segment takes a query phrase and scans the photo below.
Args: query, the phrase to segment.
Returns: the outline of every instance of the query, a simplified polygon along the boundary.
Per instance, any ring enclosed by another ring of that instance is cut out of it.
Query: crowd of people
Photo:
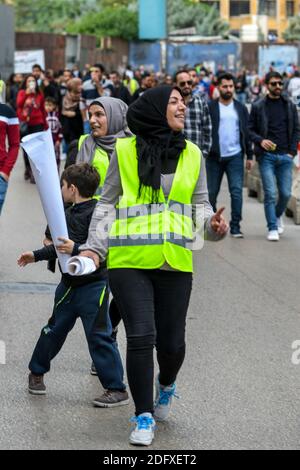
[[[185,357],[185,327],[192,286],[194,240],[200,231],[206,240],[221,241],[229,232],[234,239],[244,238],[241,226],[242,215],[244,168],[251,170],[255,156],[259,166],[265,193],[264,202],[268,241],[278,241],[284,230],[282,217],[291,193],[293,160],[300,136],[297,108],[299,74],[296,69],[287,86],[282,75],[272,69],[261,81],[254,73],[250,82],[246,73],[234,75],[220,68],[214,76],[204,68],[180,68],[173,76],[128,69],[123,78],[117,70],[107,74],[101,64],[96,64],[82,73],[78,70],[65,70],[58,74],[43,71],[37,64],[26,78],[17,73],[7,88],[8,104],[0,104],[0,212],[4,201],[10,173],[18,156],[19,132],[23,136],[51,128],[59,172],[61,165],[61,153],[66,154],[65,168],[61,176],[62,195],[65,203],[69,239],[63,238],[55,248],[49,229],[45,231],[44,248],[22,253],[18,260],[19,266],[45,260],[53,267],[58,253],[83,256],[92,259],[96,270],[89,274],[76,277],[63,273],[55,295],[53,313],[47,325],[43,327],[29,365],[29,392],[36,395],[47,394],[43,376],[50,371],[51,362],[59,352],[79,316],[82,320],[92,361],[92,373],[98,376],[105,392],[93,401],[94,406],[107,408],[129,404],[129,398],[123,378],[123,367],[116,340],[119,322],[123,319],[127,341],[127,377],[136,412],[133,419],[134,427],[130,435],[130,444],[149,445],[153,442],[156,422],[167,420],[176,391],[176,380]],[[222,215],[224,208],[216,205],[224,172],[228,179],[231,202],[231,217],[229,226]],[[156,396],[153,396],[154,374],[153,348],[156,348],[159,373],[155,380]],[[26,153],[24,177],[35,183]],[[247,102],[252,102],[249,116]],[[114,296],[109,305],[109,291]]]

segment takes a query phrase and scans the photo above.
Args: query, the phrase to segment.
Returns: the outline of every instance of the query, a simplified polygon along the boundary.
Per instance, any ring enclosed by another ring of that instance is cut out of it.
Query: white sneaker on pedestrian
[[[284,225],[282,217],[278,218],[277,217],[277,221],[278,233],[279,235],[283,234],[284,230]]]
[[[267,239],[270,241],[279,241],[279,234],[277,230],[272,230],[268,232]]]
[[[136,424],[135,429],[131,432],[129,441],[131,445],[150,446],[154,438],[155,422],[151,413],[144,413],[134,417],[130,421]]]
[[[164,421],[168,418],[170,411],[173,397],[180,398],[176,394],[176,385],[175,383],[169,386],[162,386],[159,382],[158,376],[156,382],[156,395],[154,407],[154,418],[158,421]]]

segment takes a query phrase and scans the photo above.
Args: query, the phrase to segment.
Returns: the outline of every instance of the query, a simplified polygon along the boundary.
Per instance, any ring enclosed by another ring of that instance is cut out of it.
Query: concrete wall
[[[2,78],[6,80],[9,76],[14,70],[14,53],[15,47],[14,16],[14,12],[12,8],[4,5],[0,5],[0,71]]]

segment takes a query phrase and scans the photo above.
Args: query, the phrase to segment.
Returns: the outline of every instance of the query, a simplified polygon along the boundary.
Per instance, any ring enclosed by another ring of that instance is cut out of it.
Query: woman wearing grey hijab
[[[79,143],[79,151],[76,159],[76,163],[86,162],[95,167],[100,175],[100,184],[97,192],[96,197],[100,196],[109,164],[110,159],[115,148],[117,138],[121,138],[133,136],[127,125],[126,116],[128,107],[124,102],[119,99],[110,97],[101,97],[92,102],[88,110],[91,129],[91,134],[81,136]],[[112,327],[112,338],[116,340],[117,328],[121,318],[114,299],[112,299],[109,309],[109,314]],[[91,365],[91,375],[97,374],[94,364]],[[96,406],[102,406],[97,401]]]
[[[114,150],[117,138],[121,138],[133,135],[128,128],[126,119],[126,115],[128,107],[124,102],[116,98],[108,97],[100,97],[91,103],[88,111],[91,130],[91,134],[82,136],[79,141],[79,151],[76,159],[76,163],[86,162],[94,166],[99,171],[101,180],[101,188],[103,185],[106,172],[104,170],[105,165],[107,170],[110,158]]]

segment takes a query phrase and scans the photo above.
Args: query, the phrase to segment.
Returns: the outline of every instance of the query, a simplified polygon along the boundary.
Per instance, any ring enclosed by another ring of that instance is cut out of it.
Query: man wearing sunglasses
[[[291,194],[293,158],[297,152],[297,144],[300,138],[298,116],[296,107],[283,92],[283,79],[280,73],[273,71],[266,74],[265,81],[268,92],[267,96],[257,101],[253,105],[250,116],[249,125],[250,136],[254,144],[254,149],[259,166],[264,190],[264,206],[268,229],[267,240],[272,241],[279,241],[279,237],[284,231],[282,216],[285,210]]]
[[[192,80],[188,70],[181,70],[176,73],[174,81],[176,85],[181,91],[184,98],[186,107],[187,107],[185,117],[185,124],[184,131],[186,138],[190,140],[200,148],[205,159],[206,158],[210,150],[212,142],[212,126],[208,106],[205,98],[198,94],[192,96],[193,84],[193,80]]]

